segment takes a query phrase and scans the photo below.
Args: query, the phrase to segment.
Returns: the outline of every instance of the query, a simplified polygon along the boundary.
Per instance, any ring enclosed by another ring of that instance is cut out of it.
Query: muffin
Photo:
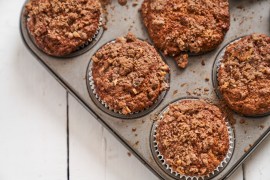
[[[233,110],[244,115],[251,116],[264,114],[270,112],[270,37],[266,35],[262,34],[251,34],[253,35],[246,36],[230,44],[226,47],[224,55],[221,60],[221,64],[218,70],[218,88],[226,104]]]
[[[202,100],[189,99],[185,99],[169,105],[168,109],[158,121],[156,129],[156,136],[157,150],[163,157],[163,159],[173,172],[175,172],[183,176],[200,177],[207,176],[214,172],[222,163],[226,162],[225,159],[230,147],[230,140],[227,126],[223,114],[219,108]]]
[[[179,67],[183,68],[187,65],[188,53],[197,54],[205,53],[214,49],[222,42],[226,32],[228,31],[230,23],[229,10],[229,5],[228,0],[214,0],[210,1],[204,0],[200,0],[196,1],[192,0],[144,0],[141,10],[143,21],[148,31],[148,32],[156,47],[162,50],[166,54],[174,57]]]
[[[103,46],[96,52],[92,58],[93,63],[92,68],[92,75],[95,88],[95,92],[100,99],[113,111],[126,115],[141,111],[149,107],[155,103],[159,96],[168,86],[165,81],[167,73],[169,72],[169,68],[163,61],[161,57],[155,49],[155,48],[148,44],[147,42],[137,39],[133,34],[129,33],[124,37],[119,37],[114,41]]]
[[[49,55],[56,56],[64,56],[69,54],[77,50],[81,46],[85,44],[93,38],[99,29],[99,23],[101,16],[101,6],[98,0],[66,0],[62,1],[54,0],[30,0],[25,7],[25,15],[27,19],[26,25],[30,35],[33,40],[39,49]]]

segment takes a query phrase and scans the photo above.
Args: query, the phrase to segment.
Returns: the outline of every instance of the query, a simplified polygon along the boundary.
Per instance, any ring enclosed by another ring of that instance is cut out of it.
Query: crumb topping
[[[260,34],[254,34],[244,37],[237,41],[227,46],[222,62],[220,69],[219,67],[218,75],[219,89],[222,94],[225,101],[232,109],[243,114],[248,115],[252,115],[263,114],[270,111],[270,37],[266,35]]]
[[[101,6],[98,0],[30,0],[30,2],[26,4],[26,9],[25,14],[27,18],[27,27],[37,46],[46,53],[50,55],[59,56],[67,55],[76,50],[80,46],[84,44],[95,35],[99,27],[99,22],[101,14]]]
[[[118,37],[115,42],[106,44],[102,48],[98,50],[92,58],[93,62],[92,74],[95,85],[96,91],[99,96],[110,108],[118,111],[124,114],[128,114],[140,111],[152,105],[157,99],[161,92],[165,90],[169,86],[165,82],[165,76],[169,71],[169,67],[165,64],[160,56],[154,48],[146,42],[143,41],[136,38],[133,34],[129,33],[126,37]]]
[[[142,14],[145,26],[147,27],[149,34],[156,46],[166,54],[174,56],[184,52],[199,53],[203,53],[214,49],[220,44],[229,28],[230,23],[229,12],[229,5],[228,0],[176,0],[144,0],[142,7]]]
[[[158,144],[158,149],[163,156],[165,161],[172,169],[180,174],[190,176],[200,176],[207,175],[215,170],[225,157],[229,148],[229,139],[228,132],[223,115],[220,109],[214,105],[205,102],[201,100],[183,100],[183,101],[170,105],[168,110],[164,115],[162,119],[158,121],[158,126],[156,130],[156,140]]]

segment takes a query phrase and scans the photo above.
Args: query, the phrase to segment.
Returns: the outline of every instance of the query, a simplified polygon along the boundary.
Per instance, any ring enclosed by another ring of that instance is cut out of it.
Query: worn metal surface
[[[140,14],[138,10],[142,1],[134,8],[130,1],[127,7],[118,5],[117,1],[113,0],[112,4],[108,8],[108,18],[107,29],[93,48],[85,53],[79,56],[68,58],[57,58],[48,56],[42,52],[34,45],[29,37],[26,29],[23,14],[21,17],[21,32],[25,44],[41,64],[76,98],[80,101],[83,106],[87,109],[125,145],[150,169],[160,178],[167,179],[172,179],[156,163],[151,153],[150,146],[150,133],[153,123],[151,119],[171,102],[182,97],[187,96],[187,91],[191,92],[198,91],[192,96],[211,99],[214,102],[218,100],[213,88],[211,74],[214,61],[220,49],[229,42],[239,37],[255,32],[265,33],[269,35],[270,31],[270,0],[253,1],[239,0],[230,0],[231,26],[222,44],[215,50],[204,55],[189,57],[190,62],[187,69],[181,71],[171,58],[165,58],[171,69],[170,80],[170,87],[163,101],[151,112],[143,117],[127,120],[111,116],[100,109],[92,100],[89,95],[86,82],[89,61],[98,48],[116,37],[125,35],[129,31],[133,32],[137,37],[144,39],[149,39],[141,20]],[[270,132],[270,116],[254,118],[241,117],[235,114],[233,115],[236,120],[235,129],[235,151],[230,161],[224,170],[213,179],[220,179],[227,178],[260,143]],[[209,94],[202,91],[205,87],[209,89]],[[240,123],[240,119],[245,119],[245,123]],[[205,61],[205,65],[200,64],[203,59]],[[210,81],[205,81],[206,77]]]

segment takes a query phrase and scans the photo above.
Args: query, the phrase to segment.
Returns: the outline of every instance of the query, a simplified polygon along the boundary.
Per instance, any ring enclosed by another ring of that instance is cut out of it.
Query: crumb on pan
[[[125,6],[127,4],[127,0],[118,0],[118,2],[121,6]]]
[[[181,54],[179,55],[174,57],[174,59],[176,62],[178,66],[179,67],[183,69],[187,67],[188,63],[188,54]]]

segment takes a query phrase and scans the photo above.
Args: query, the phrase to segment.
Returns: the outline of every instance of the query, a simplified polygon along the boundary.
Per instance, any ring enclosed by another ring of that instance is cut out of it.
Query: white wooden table
[[[119,180],[134,179],[148,180],[157,178],[133,156],[129,156],[127,150],[105,129],[71,96],[66,91],[34,58],[27,50],[22,43],[19,32],[19,16],[24,0],[10,0],[8,1],[0,0],[0,32],[1,36],[0,41],[0,152],[0,180],[66,180],[115,179]],[[235,180],[265,180],[270,179],[270,138],[268,138],[245,163],[230,179]]]

